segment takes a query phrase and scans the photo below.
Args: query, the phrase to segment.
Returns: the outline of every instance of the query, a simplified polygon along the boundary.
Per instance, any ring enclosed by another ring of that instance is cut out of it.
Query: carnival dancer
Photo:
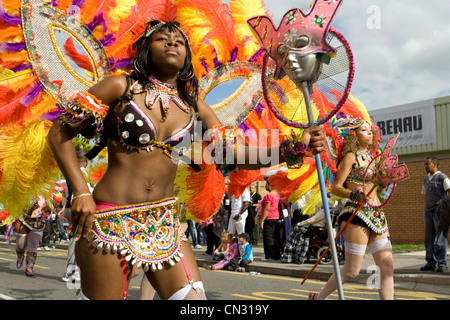
[[[204,299],[205,295],[201,279],[192,250],[184,238],[175,208],[174,183],[177,173],[176,156],[181,148],[180,142],[189,140],[196,121],[201,121],[205,129],[211,129],[224,133],[228,129],[221,124],[213,110],[197,96],[198,83],[194,75],[188,38],[175,22],[152,21],[148,23],[145,31],[136,44],[137,55],[132,64],[133,68],[131,74],[108,77],[90,88],[88,92],[77,93],[50,130],[49,141],[57,161],[74,194],[72,206],[73,228],[77,240],[76,255],[81,274],[82,299],[125,299],[132,265],[143,267],[150,282],[162,299]],[[108,169],[91,194],[78,165],[72,139],[78,133],[101,128],[105,128],[102,137],[107,137],[108,155]],[[308,146],[312,152],[321,152],[323,144],[322,127],[312,127],[303,132],[301,143]],[[236,139],[228,136],[217,142],[237,149]],[[238,165],[247,169],[260,168],[262,163]],[[279,152],[279,146],[274,149],[268,152]]]
[[[379,294],[381,300],[389,300],[393,299],[394,290],[392,249],[385,215],[382,207],[377,209],[370,207],[366,202],[373,204],[381,204],[376,192],[370,192],[375,182],[376,174],[375,166],[370,165],[377,145],[378,133],[365,119],[349,118],[340,120],[342,132],[346,134],[342,147],[340,157],[340,162],[336,176],[330,191],[337,196],[350,199],[338,217],[338,222],[342,227],[349,219],[362,201],[366,204],[356,214],[347,226],[343,234],[345,242],[345,263],[340,272],[343,283],[350,281],[359,274],[367,247],[368,246],[376,264],[380,271]],[[310,300],[319,300],[326,299],[337,287],[334,273],[320,293],[310,293]]]
[[[39,243],[42,237],[46,221],[51,211],[51,209],[44,197],[38,195],[37,199],[32,200],[30,207],[23,211],[23,215],[11,225],[15,233],[16,243],[16,251],[17,257],[16,266],[19,270],[23,265],[25,259],[26,261],[25,274],[31,277],[35,275],[34,271],[34,267],[37,257],[37,251]]]

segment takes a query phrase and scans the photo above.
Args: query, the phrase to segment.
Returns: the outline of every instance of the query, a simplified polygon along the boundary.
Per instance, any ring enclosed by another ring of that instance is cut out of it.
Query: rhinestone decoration
[[[135,117],[132,113],[128,113],[124,118],[125,121],[129,123],[133,122],[135,118]]]
[[[142,134],[139,138],[139,142],[144,145],[145,145],[149,142],[151,138],[149,134],[146,133]]]

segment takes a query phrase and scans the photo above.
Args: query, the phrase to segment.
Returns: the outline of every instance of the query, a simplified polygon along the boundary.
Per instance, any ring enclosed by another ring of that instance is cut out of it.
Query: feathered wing
[[[94,81],[88,81],[79,87],[87,88],[107,75],[126,72],[134,55],[132,45],[143,32],[148,21],[155,19],[165,21],[177,19],[190,39],[196,76],[201,80],[225,66],[239,69],[239,63],[248,63],[260,71],[264,55],[257,40],[245,22],[254,15],[268,15],[262,0],[230,0],[229,5],[219,0],[62,0],[50,5],[49,14],[62,15],[71,23],[66,31],[70,33],[95,53],[78,51],[75,44],[66,41],[67,56],[93,76]],[[30,3],[38,0],[2,0],[0,11],[0,138],[0,201],[4,201],[6,206],[14,207],[12,216],[17,215],[23,202],[12,203],[13,195],[18,199],[26,199],[32,193],[36,194],[48,192],[50,183],[59,173],[45,138],[55,117],[41,117],[56,108],[60,94],[69,96],[73,93],[63,87],[68,81],[66,76],[47,78],[46,70],[40,70],[39,58],[46,59],[47,55],[39,55],[30,44],[40,35],[33,33],[33,27],[25,28],[21,14],[25,14]],[[190,203],[189,208],[197,219],[204,219],[217,211],[224,191],[223,175],[215,166],[202,164],[203,172],[195,173],[188,167],[181,166],[177,177],[180,202]],[[301,169],[279,170],[273,181],[291,202],[307,194],[312,198],[317,198],[318,190],[313,161],[307,161]],[[261,97],[258,87],[252,94],[256,105],[237,123],[244,131],[277,128],[283,136],[291,130],[276,119]],[[260,180],[264,171],[258,173],[235,169],[229,177],[238,187],[233,191],[236,196],[251,182]],[[370,118],[362,103],[350,96],[342,112]],[[326,99],[318,94],[313,101],[316,114],[326,113],[329,107]],[[331,154],[340,146],[337,142],[330,150],[330,157],[324,159],[324,166],[328,166],[329,182],[333,179],[335,160]],[[327,123],[325,131],[332,142],[338,138]],[[33,15],[41,14],[38,8],[33,8]],[[57,43],[48,43],[49,46],[57,47]],[[103,74],[97,71],[103,67]],[[100,176],[102,171],[95,171]],[[254,138],[259,139],[258,133]]]
[[[64,97],[72,95],[74,87],[87,89],[106,75],[125,72],[133,56],[132,44],[142,33],[147,22],[153,19],[166,20],[175,18],[174,4],[167,0],[63,0],[42,5],[42,1],[30,0],[2,0],[0,10],[0,200],[10,214],[5,224],[16,218],[29,203],[30,199],[38,194],[46,195],[50,193],[55,180],[61,175],[46,139],[49,130],[57,116],[49,112],[56,110],[58,104],[64,103]],[[52,37],[52,33],[44,34],[36,31],[36,23],[44,21],[49,30],[55,30],[49,23],[54,23],[69,36],[63,43]],[[48,61],[51,55],[40,51],[42,47],[52,48],[65,54],[65,59],[58,55],[57,60]],[[77,75],[72,63],[82,69],[88,74],[97,75],[93,82],[81,74]],[[67,85],[70,79],[65,75],[69,71],[73,87]],[[98,170],[93,178],[98,178],[102,172]],[[104,68],[107,72],[99,73],[98,68]],[[82,46],[83,50],[78,49],[77,44]]]

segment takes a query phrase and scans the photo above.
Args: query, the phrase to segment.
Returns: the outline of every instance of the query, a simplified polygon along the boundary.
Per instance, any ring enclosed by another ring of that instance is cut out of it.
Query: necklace
[[[138,81],[133,84],[131,91],[136,94],[142,92],[146,92],[146,107],[150,110],[152,110],[156,103],[160,101],[162,106],[163,112],[165,116],[169,114],[169,108],[172,101],[182,110],[187,113],[189,113],[189,108],[181,98],[178,94],[177,86],[163,82],[159,80],[152,76],[148,77],[150,82],[145,86],[138,82]]]
[[[361,156],[362,160],[367,161],[371,161],[372,159],[370,152],[367,150],[363,150],[365,151],[357,151],[357,155],[360,155]]]

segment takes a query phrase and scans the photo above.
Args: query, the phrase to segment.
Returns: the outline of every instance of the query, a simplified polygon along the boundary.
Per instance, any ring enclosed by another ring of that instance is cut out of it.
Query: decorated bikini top
[[[151,151],[156,147],[164,150],[165,154],[171,157],[170,152],[176,147],[181,148],[179,145],[183,143],[183,148],[189,148],[192,141],[192,139],[183,140],[188,135],[193,134],[194,122],[197,113],[193,114],[190,107],[182,100],[178,94],[176,85],[167,84],[153,77],[149,77],[150,82],[145,86],[137,81],[131,86],[131,99],[122,112],[118,123],[119,141],[129,150],[140,151],[144,150]],[[132,98],[134,94],[140,94],[141,92],[146,94],[145,102],[147,109],[152,110],[157,103],[160,102],[164,116],[168,116],[171,101],[186,113],[191,113],[191,117],[188,124],[170,136],[162,140],[159,140],[158,133],[154,124],[150,118],[136,105]]]
[[[373,165],[359,165],[359,162],[358,165],[353,168],[348,176],[346,181],[349,182],[357,183],[358,184],[362,184],[363,182],[368,180],[371,181],[375,178],[376,178],[376,167]]]
[[[172,158],[175,156],[183,158],[183,148],[189,149],[193,138],[185,139],[186,136],[193,134],[194,122],[197,113],[192,113],[191,109],[185,104],[179,96],[176,87],[164,83],[154,78],[150,78],[150,82],[146,87],[136,81],[131,86],[131,94],[127,96],[129,85],[124,95],[118,97],[117,102],[127,98],[129,101],[121,112],[117,123],[104,127],[104,120],[111,109],[94,96],[87,92],[79,92],[70,98],[68,105],[61,112],[60,118],[62,122],[74,127],[91,123],[95,130],[95,137],[97,141],[97,147],[86,156],[92,159],[102,149],[106,146],[107,137],[119,141],[127,150],[136,151],[153,151],[155,147],[163,150],[164,154]],[[169,107],[172,100],[182,111],[192,114],[188,124],[167,138],[160,140],[154,123],[133,100],[133,94],[146,93],[146,107],[151,110],[160,100],[164,116],[169,115]],[[127,84],[131,80],[127,77]]]

